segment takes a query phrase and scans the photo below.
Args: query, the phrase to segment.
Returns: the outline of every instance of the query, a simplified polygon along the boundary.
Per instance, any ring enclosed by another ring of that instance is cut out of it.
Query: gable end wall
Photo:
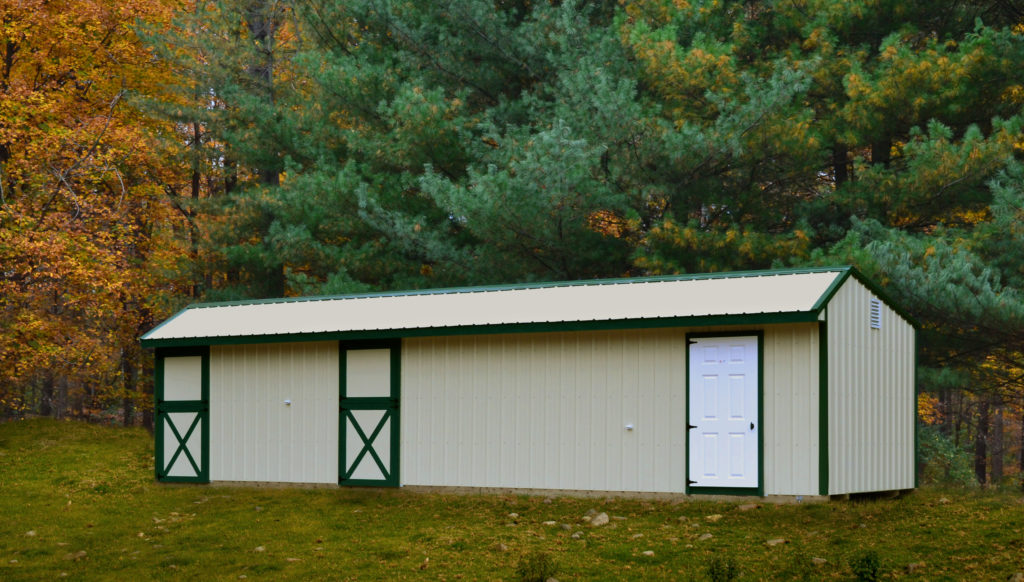
[[[881,304],[882,328],[870,328],[870,301],[875,295],[852,276],[840,288],[827,307],[829,468],[829,495],[909,489],[914,487],[915,360],[914,329],[885,303]]]

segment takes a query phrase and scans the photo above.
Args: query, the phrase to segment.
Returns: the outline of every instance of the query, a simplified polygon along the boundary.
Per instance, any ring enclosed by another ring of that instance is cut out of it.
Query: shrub
[[[516,568],[516,578],[521,582],[544,582],[549,578],[554,577],[556,571],[556,567],[554,562],[548,554],[538,551],[534,551],[522,556],[519,561]]]
[[[922,425],[919,429],[919,449],[918,453],[920,461],[923,465],[923,481],[933,483],[971,487],[977,484],[971,464],[970,454],[962,448],[957,446],[948,435],[943,434],[935,425]]]
[[[874,582],[880,579],[881,573],[881,562],[877,552],[872,550],[867,550],[853,557],[850,561],[851,568],[858,581]]]
[[[720,557],[713,557],[709,563],[707,569],[707,578],[713,582],[729,582],[735,579],[739,573],[738,566],[733,558],[724,559]]]

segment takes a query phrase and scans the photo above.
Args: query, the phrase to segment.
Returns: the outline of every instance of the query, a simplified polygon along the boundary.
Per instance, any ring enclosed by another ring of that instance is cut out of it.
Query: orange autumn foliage
[[[147,128],[152,123],[129,105],[129,93],[161,82],[161,72],[132,30],[138,19],[152,22],[169,21],[177,3],[170,0],[145,1],[123,0],[25,0],[0,4],[0,414],[26,406],[28,397],[36,399],[43,412],[69,406],[83,413],[137,391],[141,352],[135,347],[138,330],[162,315],[152,301],[163,284],[159,268],[171,250],[161,240],[170,215],[161,197],[159,152],[149,144]]]

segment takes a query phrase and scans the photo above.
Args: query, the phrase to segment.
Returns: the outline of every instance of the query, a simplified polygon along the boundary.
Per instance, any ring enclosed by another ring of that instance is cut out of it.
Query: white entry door
[[[732,337],[702,337],[690,339],[689,354],[688,485],[694,488],[757,488],[759,484],[759,457],[758,436],[760,429],[758,394],[758,336],[736,336]]]

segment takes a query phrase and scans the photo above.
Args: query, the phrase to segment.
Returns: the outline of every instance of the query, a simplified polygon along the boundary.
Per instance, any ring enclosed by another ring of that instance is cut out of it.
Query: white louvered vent
[[[881,329],[882,325],[882,312],[880,299],[874,298],[870,299],[869,321],[871,329]]]

